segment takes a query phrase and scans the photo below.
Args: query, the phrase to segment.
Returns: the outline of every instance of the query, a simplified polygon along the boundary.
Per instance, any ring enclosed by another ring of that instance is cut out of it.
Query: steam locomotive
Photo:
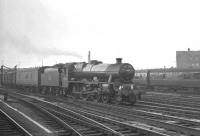
[[[38,92],[43,94],[62,95],[68,96],[77,99],[81,99],[94,101],[106,103],[116,102],[123,103],[127,103],[134,104],[137,98],[142,94],[134,89],[134,83],[131,81],[134,77],[135,71],[132,65],[128,63],[122,63],[122,58],[117,58],[116,63],[112,64],[106,64],[99,61],[93,60],[88,63],[83,62],[77,63],[73,63],[59,64],[52,66],[41,67],[35,68],[29,68],[6,70],[2,65],[1,70],[1,84],[5,86],[13,86],[17,88],[29,90],[32,92]]]
[[[151,90],[157,90],[170,91],[195,92],[200,92],[200,69],[195,68],[181,69],[175,68],[171,68],[165,69],[167,68],[163,69],[156,69],[140,70],[136,70],[135,73],[135,77],[133,80],[133,81],[138,88],[147,88]]]

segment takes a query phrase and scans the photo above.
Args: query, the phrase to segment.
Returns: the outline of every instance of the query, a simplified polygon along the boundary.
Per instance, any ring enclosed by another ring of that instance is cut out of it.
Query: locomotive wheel
[[[101,99],[103,103],[109,103],[110,99],[108,94],[102,94],[102,95]]]

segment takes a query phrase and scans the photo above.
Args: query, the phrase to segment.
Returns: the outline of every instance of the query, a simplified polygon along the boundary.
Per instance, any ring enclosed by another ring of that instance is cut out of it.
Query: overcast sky
[[[87,61],[87,54],[90,49],[92,58],[100,60],[106,63],[114,63],[116,57],[122,57],[124,62],[131,63],[136,69],[147,68],[156,68],[176,66],[176,50],[187,50],[188,47],[192,50],[200,50],[200,3],[198,0],[194,1],[190,0],[132,0],[0,0],[0,57],[1,63],[10,66],[18,65],[20,67],[41,66],[43,61],[43,65],[50,65],[62,62]]]

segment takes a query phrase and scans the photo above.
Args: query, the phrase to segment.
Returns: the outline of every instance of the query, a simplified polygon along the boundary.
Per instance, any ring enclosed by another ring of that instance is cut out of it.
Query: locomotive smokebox
[[[116,64],[121,64],[122,62],[122,58],[116,58]]]

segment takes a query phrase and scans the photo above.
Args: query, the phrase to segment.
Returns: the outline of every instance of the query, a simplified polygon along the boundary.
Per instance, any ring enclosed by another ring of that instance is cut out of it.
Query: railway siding
[[[45,99],[48,100],[45,96],[43,97],[39,97],[17,94],[24,97],[28,97],[35,100],[32,101],[38,101],[37,104],[42,103],[49,103],[49,105],[53,105],[62,109],[62,107],[67,108],[66,104],[67,105],[74,105],[76,108],[73,109],[74,111],[84,115],[85,116],[112,128],[118,128],[112,126],[106,122],[105,123],[98,119],[93,116],[98,114],[98,118],[107,117],[108,119],[112,119],[113,121],[117,121],[117,120],[125,125],[129,125],[130,127],[134,127],[135,131],[136,129],[139,135],[140,131],[144,133],[148,131],[150,134],[150,130],[155,132],[159,135],[171,135],[175,132],[177,136],[178,135],[184,134],[190,136],[199,136],[200,132],[199,127],[200,129],[200,124],[198,120],[194,118],[189,119],[176,116],[166,115],[161,113],[153,112],[147,109],[146,111],[144,110],[140,110],[134,107],[131,107],[125,106],[103,104],[77,100],[75,101],[65,101],[61,99],[58,97],[54,97],[53,99],[53,103],[51,102],[46,102]],[[131,131],[125,130],[121,132],[117,129],[113,129],[119,133]],[[43,105],[44,107],[42,108],[48,107],[48,106]],[[186,111],[189,109],[182,109]],[[167,108],[170,108],[169,104]],[[194,113],[198,112],[199,111],[195,111]],[[90,114],[95,114],[91,116]],[[175,105],[173,108],[176,107]],[[64,112],[63,110],[60,111]]]
[[[115,117],[121,120],[122,121],[126,121],[131,122],[129,121],[134,121],[142,123],[151,125],[155,127],[162,128],[166,129],[167,130],[176,132],[180,134],[185,133],[183,134],[192,135],[198,136],[200,132],[198,129],[186,126],[183,126],[183,123],[178,124],[174,124],[168,120],[168,122],[159,119],[159,120],[147,117],[136,115],[132,111],[125,108],[123,108],[107,105],[99,105],[98,109],[96,104],[88,103],[88,108],[87,106],[83,106],[82,109],[84,109],[88,111],[93,111],[94,114],[98,114],[99,112],[99,115],[104,116]],[[92,105],[94,106],[91,106]],[[97,108],[94,108],[95,107]],[[142,112],[141,113],[142,115]]]
[[[69,127],[64,124],[60,123],[62,122],[61,120],[59,121],[54,118],[48,114],[48,113],[41,109],[36,109],[36,108],[29,105],[29,107],[25,107],[24,104],[26,103],[21,104],[18,98],[18,100],[17,100],[10,96],[8,103],[2,102],[1,108],[5,109],[5,110],[13,116],[13,118],[15,118],[19,124],[22,124],[24,128],[25,128],[31,132],[31,134],[39,136],[48,135],[54,136],[55,135],[71,135],[71,131],[72,132]],[[76,136],[78,136],[77,134]],[[13,103],[15,104],[12,104]]]
[[[198,136],[199,132],[198,130],[192,129],[187,127],[176,125],[178,124],[172,124],[156,120],[152,119],[148,119],[143,117],[140,117],[132,115],[132,120],[148,124],[153,125],[157,124],[157,126],[159,126],[163,128],[167,128],[166,129],[175,131],[181,134],[182,133],[190,135],[194,135]],[[106,108],[106,107],[111,109],[112,110],[114,109],[110,107],[114,107],[113,106],[108,107],[110,106],[108,105],[104,105],[102,106],[101,104],[102,108]],[[109,112],[104,109],[104,113],[106,116],[106,112]],[[39,99],[39,101],[45,102],[43,100]],[[53,106],[57,106],[59,104],[57,103],[57,104]],[[95,103],[94,106],[97,106],[98,104],[96,105]],[[123,111],[122,107],[120,110]],[[114,105],[115,109],[116,107]],[[127,114],[126,116],[128,116]],[[134,116],[134,120],[133,118]],[[103,113],[103,110],[102,111]],[[119,112],[118,113],[119,115]],[[121,117],[121,114],[120,115]]]
[[[24,128],[19,124],[5,112],[1,109],[0,110],[0,120],[1,124],[0,129],[0,134],[2,135],[17,136],[22,136],[20,135],[28,136],[32,136],[32,134],[30,133]]]

